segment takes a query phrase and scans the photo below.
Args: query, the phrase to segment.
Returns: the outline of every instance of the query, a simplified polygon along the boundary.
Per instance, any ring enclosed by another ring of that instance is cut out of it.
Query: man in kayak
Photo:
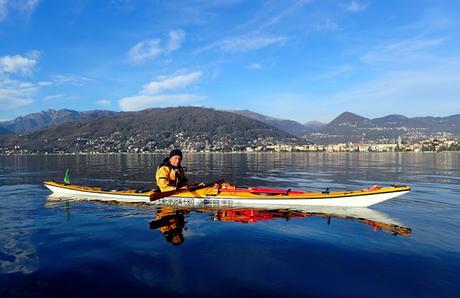
[[[164,159],[162,164],[159,165],[156,172],[156,183],[161,192],[174,190],[179,189],[188,189],[189,187],[187,178],[185,177],[185,173],[183,168],[181,165],[182,157],[182,153],[180,149],[175,149],[170,152],[169,157]]]

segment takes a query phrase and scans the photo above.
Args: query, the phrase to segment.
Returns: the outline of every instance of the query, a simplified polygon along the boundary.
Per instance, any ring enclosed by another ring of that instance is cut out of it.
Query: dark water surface
[[[104,186],[151,187],[155,166],[163,156],[159,155],[9,156],[0,156],[0,297],[82,297],[100,295],[115,297],[177,296],[200,297],[460,297],[460,153],[358,154],[285,153],[281,154],[196,154],[186,156],[185,163],[191,181],[210,181],[222,178],[241,186],[268,186],[320,190],[328,187],[332,190],[365,188],[373,184],[408,184],[414,189],[410,194],[373,206],[360,217],[346,212],[340,215],[307,210],[269,210],[238,208],[188,208],[182,207],[117,204],[52,199],[41,182],[52,179],[61,180],[66,168],[72,169],[72,183]]]

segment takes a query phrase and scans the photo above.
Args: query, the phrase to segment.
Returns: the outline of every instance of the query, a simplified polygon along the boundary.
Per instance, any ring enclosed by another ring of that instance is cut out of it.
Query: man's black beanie
[[[177,155],[181,157],[182,160],[182,154],[181,150],[177,149],[173,149],[170,153],[170,158]]]

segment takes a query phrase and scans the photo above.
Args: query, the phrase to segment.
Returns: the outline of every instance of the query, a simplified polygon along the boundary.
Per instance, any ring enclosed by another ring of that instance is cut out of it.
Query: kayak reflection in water
[[[184,214],[189,212],[184,210],[179,210],[172,207],[160,207],[157,211],[155,219],[150,222],[150,229],[158,229],[164,236],[166,240],[170,243],[174,245],[179,245],[184,242],[184,238],[183,231],[185,229],[185,218]]]
[[[213,221],[249,223],[255,223],[259,221],[263,221],[279,219],[283,219],[287,221],[293,218],[305,218],[313,216],[327,219],[327,224],[330,225],[333,218],[338,219],[348,219],[358,221],[364,224],[371,226],[373,231],[376,232],[382,231],[388,233],[398,236],[398,235],[407,237],[411,235],[411,229],[393,224],[386,223],[363,218],[351,216],[346,214],[333,214],[313,212],[304,212],[292,210],[269,210],[247,209],[230,209],[226,210],[218,210],[214,211]]]
[[[356,214],[353,212],[339,209],[335,212],[307,212],[303,211],[279,209],[280,210],[271,210],[248,208],[227,208],[223,209],[217,208],[179,208],[176,206],[165,206],[158,207],[156,217],[150,224],[150,229],[158,229],[165,237],[167,241],[175,245],[181,244],[184,240],[183,230],[186,230],[185,225],[185,214],[192,211],[200,213],[206,213],[210,215],[210,220],[222,222],[236,222],[246,224],[252,224],[260,221],[283,220],[287,221],[293,218],[321,217],[327,220],[327,224],[330,225],[332,219],[351,220],[370,226],[374,232],[384,232],[396,236],[411,237],[411,229],[403,226],[394,221],[383,214],[369,209],[360,210],[356,210]]]

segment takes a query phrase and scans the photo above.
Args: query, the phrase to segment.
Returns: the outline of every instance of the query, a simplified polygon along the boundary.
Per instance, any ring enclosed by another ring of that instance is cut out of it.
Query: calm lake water
[[[188,207],[113,204],[90,201],[76,201],[53,198],[41,182],[53,179],[61,181],[67,167],[72,173],[72,182],[76,184],[152,188],[155,166],[164,156],[154,155],[0,156],[0,297],[84,297],[98,295],[117,297],[177,296],[198,297],[460,297],[460,153],[391,153],[379,154],[268,153],[264,154],[188,154],[184,161],[190,181],[211,181],[223,178],[239,186],[266,186],[312,190],[336,190],[365,188],[373,184],[407,184],[414,190],[410,193],[361,211],[319,212],[315,210],[267,210],[242,208]]]

